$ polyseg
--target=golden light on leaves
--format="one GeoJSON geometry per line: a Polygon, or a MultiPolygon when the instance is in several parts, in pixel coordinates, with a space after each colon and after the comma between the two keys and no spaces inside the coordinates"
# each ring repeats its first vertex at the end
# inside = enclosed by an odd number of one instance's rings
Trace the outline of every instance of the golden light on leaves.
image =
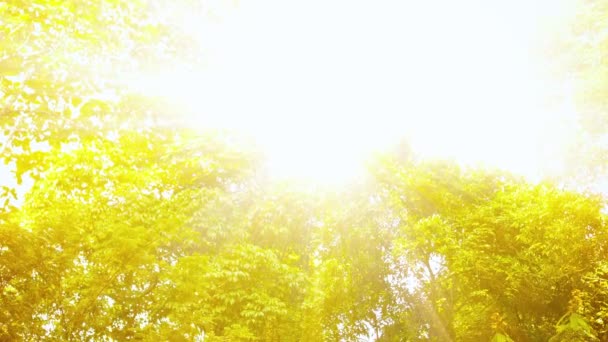
{"type": "Polygon", "coordinates": [[[556,63],[568,77],[555,77],[539,52],[549,45],[541,32],[560,26],[569,2],[430,1],[422,3],[381,0],[373,2],[263,0],[236,5],[218,0],[61,0],[0,0],[0,75],[0,159],[12,172],[0,167],[0,340],[293,341],[526,341],[608,340],[608,273],[605,199],[555,182],[531,182],[501,170],[459,166],[483,162],[532,177],[545,171],[561,173],[563,152],[577,139],[584,150],[606,154],[608,122],[600,112],[585,119],[599,137],[578,130],[580,97],[592,108],[603,108],[603,91],[588,74],[606,69],[606,64],[595,65],[608,39],[598,27],[608,16],[608,1],[595,1],[582,7],[597,14],[576,18],[581,27],[559,41],[567,50],[554,55],[580,64],[556,63]],[[377,151],[383,152],[362,167],[365,157],[377,151]],[[263,166],[256,144],[268,155],[263,166]],[[361,174],[366,182],[348,182],[361,174]],[[556,78],[543,78],[542,69],[556,78]],[[414,152],[423,158],[406,158],[414,152]]]}

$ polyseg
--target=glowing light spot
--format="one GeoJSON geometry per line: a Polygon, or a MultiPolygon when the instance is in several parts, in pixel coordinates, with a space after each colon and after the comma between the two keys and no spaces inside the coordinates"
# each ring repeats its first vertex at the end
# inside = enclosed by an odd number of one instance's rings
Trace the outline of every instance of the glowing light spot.
{"type": "Polygon", "coordinates": [[[393,1],[264,1],[242,3],[232,11],[222,10],[223,17],[211,21],[193,16],[184,23],[205,46],[206,64],[195,70],[171,70],[136,78],[134,84],[144,92],[169,97],[185,105],[183,120],[190,126],[230,128],[252,134],[266,150],[271,170],[278,176],[301,177],[333,182],[351,177],[361,170],[362,161],[370,152],[384,148],[405,136],[410,139],[415,151],[425,156],[449,158],[468,164],[484,163],[533,177],[549,164],[543,161],[547,148],[563,137],[548,131],[547,123],[561,121],[560,114],[542,107],[544,88],[538,76],[535,56],[531,55],[536,31],[546,22],[567,12],[570,1],[544,1],[533,6],[526,2],[435,1],[421,2],[393,1]],[[553,9],[552,13],[541,12],[547,8],[553,9]]]}

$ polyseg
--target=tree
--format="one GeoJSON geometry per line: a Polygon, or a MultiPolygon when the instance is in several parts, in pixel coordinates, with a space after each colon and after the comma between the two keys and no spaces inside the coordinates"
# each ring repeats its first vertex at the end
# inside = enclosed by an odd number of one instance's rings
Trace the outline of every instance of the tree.
{"type": "MultiPolygon", "coordinates": [[[[152,133],[143,137],[138,134],[124,135],[116,141],[97,142],[54,156],[44,178],[37,181],[27,196],[23,207],[14,212],[7,223],[13,221],[17,231],[35,236],[42,247],[28,269],[6,278],[5,285],[14,290],[14,296],[6,297],[6,307],[15,309],[9,316],[20,317],[22,308],[12,300],[23,299],[31,309],[30,315],[38,320],[19,320],[23,337],[48,327],[44,334],[34,336],[52,336],[63,339],[134,338],[148,323],[166,316],[154,317],[164,310],[165,300],[157,295],[178,286],[169,277],[181,258],[195,252],[198,245],[197,231],[187,224],[200,206],[218,196],[224,189],[238,181],[238,174],[245,172],[246,158],[242,167],[233,162],[239,155],[203,153],[213,143],[209,138],[199,149],[199,158],[178,144],[174,131],[171,135],[154,134],[156,139],[148,140],[152,133]],[[45,289],[43,293],[35,292],[35,288],[45,289]]],[[[7,245],[8,257],[16,246],[7,245]]],[[[182,336],[192,336],[192,331],[181,332],[182,336]]]]}
{"type": "Polygon", "coordinates": [[[417,329],[417,335],[439,340],[490,340],[497,332],[518,340],[531,340],[546,339],[553,335],[553,325],[567,309],[571,291],[581,285],[580,277],[592,269],[606,249],[606,235],[600,211],[602,203],[599,199],[557,189],[550,184],[530,185],[506,175],[465,171],[449,164],[432,164],[420,163],[400,164],[388,160],[378,171],[394,211],[399,213],[401,234],[395,241],[394,258],[402,261],[402,279],[411,284],[404,297],[411,301],[411,311],[422,318],[417,329]]]}

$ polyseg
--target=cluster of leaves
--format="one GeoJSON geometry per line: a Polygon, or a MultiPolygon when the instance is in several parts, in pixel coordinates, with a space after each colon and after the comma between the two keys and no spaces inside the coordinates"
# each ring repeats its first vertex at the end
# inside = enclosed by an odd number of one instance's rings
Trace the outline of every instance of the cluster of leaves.
{"type": "Polygon", "coordinates": [[[46,154],[57,152],[68,145],[140,128],[145,120],[158,119],[159,105],[126,92],[125,78],[156,66],[171,63],[189,63],[200,47],[192,42],[192,38],[173,24],[179,20],[168,15],[180,2],[171,7],[172,2],[162,1],[155,2],[114,0],[110,1],[52,1],[48,0],[18,1],[0,1],[0,34],[3,38],[0,44],[0,141],[0,152],[3,162],[12,166],[19,182],[25,174],[37,179],[47,166],[46,154]]]}
{"type": "MultiPolygon", "coordinates": [[[[403,300],[411,303],[411,309],[421,321],[416,324],[417,335],[439,340],[477,341],[503,335],[518,341],[531,340],[546,340],[554,334],[556,324],[568,309],[572,291],[584,286],[583,275],[591,271],[604,257],[608,241],[602,216],[600,199],[560,190],[548,184],[532,185],[504,176],[460,170],[449,164],[422,164],[402,165],[389,161],[382,175],[388,198],[394,211],[399,213],[400,232],[393,246],[394,259],[401,260],[401,278],[413,283],[403,300]]],[[[402,326],[412,325],[411,319],[406,315],[407,322],[398,323],[402,326]]]]}
{"type": "Polygon", "coordinates": [[[222,145],[215,136],[199,138],[200,145],[186,147],[180,141],[182,134],[159,132],[124,134],[117,140],[99,140],[52,156],[51,166],[28,192],[23,204],[7,213],[0,227],[2,241],[0,253],[0,322],[0,337],[4,340],[24,339],[95,340],[192,340],[198,338],[208,340],[316,340],[328,338],[352,338],[367,334],[369,325],[380,332],[382,324],[374,310],[386,311],[380,303],[391,303],[386,294],[390,288],[383,265],[383,251],[390,239],[385,239],[376,228],[363,197],[355,204],[343,206],[336,195],[323,196],[286,189],[272,189],[256,184],[248,154],[209,147],[222,145]]]}

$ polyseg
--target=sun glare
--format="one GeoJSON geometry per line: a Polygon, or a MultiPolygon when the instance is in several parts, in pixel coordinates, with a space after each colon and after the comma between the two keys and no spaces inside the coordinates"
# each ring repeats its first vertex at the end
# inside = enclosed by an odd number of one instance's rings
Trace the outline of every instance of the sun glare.
{"type": "Polygon", "coordinates": [[[533,52],[540,27],[568,12],[571,1],[530,1],[466,1],[284,1],[260,0],[242,2],[209,22],[193,14],[182,23],[196,34],[205,48],[205,64],[197,70],[175,70],[138,77],[137,86],[144,91],[170,97],[184,104],[187,124],[202,127],[219,127],[242,131],[254,137],[266,151],[271,171],[279,177],[300,177],[332,182],[348,179],[358,173],[364,160],[371,152],[385,148],[406,136],[416,152],[423,156],[453,159],[464,164],[483,164],[503,168],[534,178],[543,170],[559,168],[559,163],[548,164],[549,156],[555,160],[565,135],[560,131],[570,114],[567,106],[548,112],[541,99],[548,93],[539,77],[537,57],[533,52]]]}

